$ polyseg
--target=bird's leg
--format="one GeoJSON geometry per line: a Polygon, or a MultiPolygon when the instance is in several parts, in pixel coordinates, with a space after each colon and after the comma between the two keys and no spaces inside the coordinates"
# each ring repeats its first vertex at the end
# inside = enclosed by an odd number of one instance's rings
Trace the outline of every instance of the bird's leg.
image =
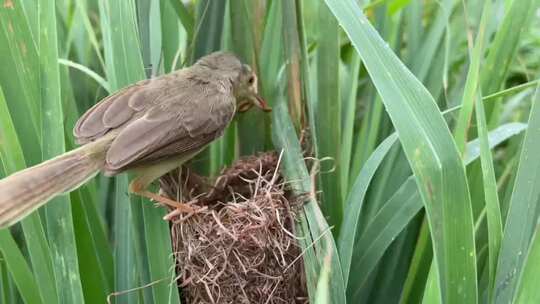
{"type": "Polygon", "coordinates": [[[134,179],[129,186],[129,191],[134,194],[144,197],[162,204],[162,205],[169,206],[176,209],[181,213],[193,213],[197,210],[191,206],[187,204],[176,201],[152,192],[146,190],[146,185],[142,184],[138,179],[134,179]]]}

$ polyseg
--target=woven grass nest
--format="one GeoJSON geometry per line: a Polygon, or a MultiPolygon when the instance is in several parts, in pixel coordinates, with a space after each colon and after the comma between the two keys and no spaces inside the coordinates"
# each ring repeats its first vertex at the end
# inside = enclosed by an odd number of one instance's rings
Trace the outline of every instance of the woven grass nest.
{"type": "Polygon", "coordinates": [[[294,197],[288,190],[278,170],[279,162],[277,153],[270,152],[241,159],[225,170],[213,181],[200,177],[184,167],[180,170],[173,171],[161,179],[161,192],[168,197],[202,207],[194,214],[180,214],[170,217],[172,239],[177,265],[178,282],[182,292],[182,303],[307,303],[307,294],[300,248],[294,233],[297,212],[302,204],[301,199],[294,197]]]}

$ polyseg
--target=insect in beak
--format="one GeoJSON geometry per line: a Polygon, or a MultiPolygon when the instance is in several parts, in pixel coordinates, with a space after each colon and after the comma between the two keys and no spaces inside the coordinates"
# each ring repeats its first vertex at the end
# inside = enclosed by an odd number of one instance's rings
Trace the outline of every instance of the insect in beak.
{"type": "Polygon", "coordinates": [[[257,94],[255,94],[252,99],[254,104],[261,109],[266,112],[271,112],[272,110],[268,105],[264,99],[257,94]]]}
{"type": "Polygon", "coordinates": [[[271,112],[272,110],[268,105],[265,100],[261,98],[258,94],[254,94],[253,96],[241,102],[238,107],[238,112],[242,113],[247,111],[253,107],[254,105],[266,112],[271,112]]]}

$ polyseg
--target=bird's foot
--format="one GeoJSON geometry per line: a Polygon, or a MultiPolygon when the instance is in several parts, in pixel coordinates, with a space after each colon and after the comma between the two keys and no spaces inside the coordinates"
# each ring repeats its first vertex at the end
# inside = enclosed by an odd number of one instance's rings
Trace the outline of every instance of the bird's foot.
{"type": "Polygon", "coordinates": [[[191,205],[187,205],[191,208],[195,210],[191,212],[185,212],[184,210],[177,208],[173,210],[166,214],[163,218],[164,220],[171,221],[177,217],[183,214],[187,214],[185,216],[180,219],[181,220],[182,220],[195,214],[202,211],[206,210],[207,208],[206,206],[202,207],[196,207],[191,205]]]}
{"type": "Polygon", "coordinates": [[[130,186],[130,191],[135,194],[147,198],[164,206],[168,207],[175,208],[164,217],[165,220],[170,220],[175,217],[181,214],[186,214],[190,216],[207,208],[205,207],[200,207],[180,202],[150,191],[146,190],[137,183],[133,182],[130,186]]]}
{"type": "Polygon", "coordinates": [[[201,208],[176,201],[152,192],[148,191],[142,191],[135,193],[139,195],[166,206],[174,208],[173,212],[182,213],[194,213],[196,212],[201,208]]]}

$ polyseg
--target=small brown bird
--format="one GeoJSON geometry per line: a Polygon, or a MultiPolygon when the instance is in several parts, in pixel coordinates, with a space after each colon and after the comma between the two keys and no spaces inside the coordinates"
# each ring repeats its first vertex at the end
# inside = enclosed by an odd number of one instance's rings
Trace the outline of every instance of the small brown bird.
{"type": "Polygon", "coordinates": [[[152,79],[141,81],[125,88],[99,102],[85,113],[77,122],[73,131],[76,141],[83,146],[38,165],[13,174],[0,181],[0,228],[12,225],[57,195],[74,190],[100,171],[109,176],[115,175],[128,170],[136,174],[130,185],[128,191],[187,212],[194,211],[191,207],[150,192],[146,188],[155,180],[193,157],[211,142],[221,136],[237,111],[243,112],[255,105],[266,111],[271,110],[258,94],[256,76],[249,66],[241,63],[237,57],[229,53],[217,52],[201,58],[193,66],[152,79]]]}

